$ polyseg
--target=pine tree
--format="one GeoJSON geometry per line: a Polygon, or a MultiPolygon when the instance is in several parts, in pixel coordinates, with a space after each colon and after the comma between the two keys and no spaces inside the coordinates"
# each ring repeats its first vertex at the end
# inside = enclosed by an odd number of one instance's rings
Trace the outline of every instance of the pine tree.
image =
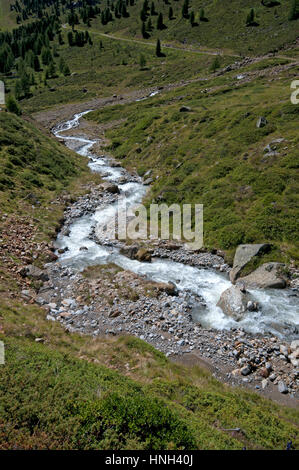
{"type": "Polygon", "coordinates": [[[141,70],[143,70],[145,68],[146,64],[146,60],[144,55],[142,53],[140,56],[139,62],[141,70]]]}
{"type": "Polygon", "coordinates": [[[54,78],[56,75],[56,67],[54,61],[52,61],[49,65],[48,69],[48,73],[50,78],[54,78]]]}
{"type": "Polygon", "coordinates": [[[291,8],[289,16],[289,20],[292,21],[297,20],[299,17],[299,0],[293,0],[291,7],[291,8]]]}
{"type": "Polygon", "coordinates": [[[147,34],[144,20],[142,23],[142,27],[141,30],[142,36],[143,38],[147,38],[147,34]]]}
{"type": "Polygon", "coordinates": [[[255,13],[254,9],[251,9],[251,10],[247,17],[246,22],[246,26],[250,26],[254,24],[255,14],[255,13]]]}
{"type": "Polygon", "coordinates": [[[163,21],[163,17],[162,13],[159,13],[159,15],[157,21],[157,28],[158,30],[162,30],[164,27],[163,21]]]}
{"type": "Polygon", "coordinates": [[[70,75],[70,73],[71,73],[68,65],[66,64],[64,67],[63,71],[63,75],[66,76],[70,75]]]}
{"type": "Polygon", "coordinates": [[[161,49],[161,44],[159,39],[157,39],[156,48],[156,55],[157,57],[161,57],[162,54],[161,49]]]}
{"type": "Polygon", "coordinates": [[[189,8],[189,0],[184,0],[184,3],[182,9],[182,17],[184,18],[188,18],[189,16],[188,12],[189,8]]]}
{"type": "Polygon", "coordinates": [[[73,46],[74,43],[73,34],[71,31],[68,33],[68,40],[69,46],[73,46]]]}
{"type": "Polygon", "coordinates": [[[220,61],[218,57],[215,57],[212,63],[211,67],[211,71],[214,72],[219,68],[220,68],[220,61]]]}
{"type": "Polygon", "coordinates": [[[40,65],[40,63],[38,55],[35,55],[34,58],[34,70],[37,72],[39,72],[41,68],[40,65]]]}
{"type": "Polygon", "coordinates": [[[17,115],[19,115],[21,114],[21,110],[15,98],[11,95],[9,95],[6,101],[6,106],[8,111],[17,115]]]}

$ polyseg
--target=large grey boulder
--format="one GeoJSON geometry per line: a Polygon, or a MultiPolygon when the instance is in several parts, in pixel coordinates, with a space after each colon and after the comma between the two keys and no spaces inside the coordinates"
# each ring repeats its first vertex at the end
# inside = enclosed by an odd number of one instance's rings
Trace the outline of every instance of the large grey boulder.
{"type": "Polygon", "coordinates": [[[247,288],[277,288],[277,289],[286,287],[286,281],[282,274],[282,269],[285,264],[274,262],[264,264],[258,268],[253,272],[247,276],[238,279],[237,283],[241,283],[247,288]]]}
{"type": "Polygon", "coordinates": [[[35,280],[39,280],[44,282],[49,280],[48,274],[36,266],[32,265],[28,265],[24,267],[18,272],[20,273],[22,277],[28,277],[35,280]]]}
{"type": "Polygon", "coordinates": [[[238,286],[232,286],[223,292],[217,304],[218,308],[219,306],[225,314],[233,318],[237,321],[239,321],[243,318],[246,311],[248,311],[248,305],[252,300],[251,296],[243,289],[238,286]]]}
{"type": "Polygon", "coordinates": [[[232,283],[235,283],[238,278],[241,274],[242,269],[255,257],[268,252],[272,247],[268,244],[245,244],[243,245],[239,245],[237,248],[234,259],[232,271],[231,269],[230,274],[230,279],[232,283]]]}

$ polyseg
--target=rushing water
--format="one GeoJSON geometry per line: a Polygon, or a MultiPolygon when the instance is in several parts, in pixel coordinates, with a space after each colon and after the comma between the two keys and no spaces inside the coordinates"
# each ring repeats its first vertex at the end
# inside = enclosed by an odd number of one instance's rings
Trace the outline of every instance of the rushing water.
{"type": "MultiPolygon", "coordinates": [[[[73,222],[68,236],[59,233],[56,243],[57,248],[66,246],[69,250],[60,256],[60,263],[81,270],[90,265],[113,263],[125,269],[159,282],[173,282],[179,290],[187,290],[204,298],[207,308],[194,308],[193,317],[205,326],[209,326],[217,329],[242,328],[253,333],[271,332],[287,339],[298,337],[299,321],[298,305],[299,299],[289,290],[252,290],[251,293],[259,303],[261,307],[258,312],[248,312],[242,321],[237,322],[224,314],[220,308],[216,306],[222,292],[231,286],[228,276],[211,269],[202,269],[163,259],[155,260],[149,263],[132,260],[120,254],[118,249],[109,247],[95,242],[90,237],[93,228],[99,224],[105,224],[114,217],[117,207],[116,203],[100,208],[92,214],[80,217],[73,222]],[[80,251],[81,246],[88,248],[88,250],[80,251]]],[[[88,158],[91,170],[105,175],[104,179],[118,184],[123,201],[129,206],[134,205],[141,202],[146,192],[145,186],[140,182],[120,184],[119,180],[125,172],[122,168],[111,167],[107,158],[93,154],[91,150],[96,141],[74,136],[65,136],[63,132],[77,127],[82,116],[90,111],[86,111],[75,115],[71,120],[57,126],[53,131],[56,137],[63,140],[68,147],[74,150],[79,154],[88,158]]]]}

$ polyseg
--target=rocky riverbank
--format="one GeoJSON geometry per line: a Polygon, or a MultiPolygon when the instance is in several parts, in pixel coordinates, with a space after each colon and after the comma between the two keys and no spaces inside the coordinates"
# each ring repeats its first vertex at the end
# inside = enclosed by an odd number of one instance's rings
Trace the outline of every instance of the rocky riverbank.
{"type": "MultiPolygon", "coordinates": [[[[228,383],[248,386],[266,395],[281,394],[293,397],[298,397],[298,367],[296,363],[299,352],[299,341],[290,344],[270,335],[252,335],[241,329],[225,330],[221,331],[205,327],[193,319],[193,310],[205,306],[205,300],[187,291],[179,291],[171,284],[157,283],[113,265],[87,268],[83,273],[65,266],[59,260],[46,265],[44,270],[26,270],[21,273],[24,277],[28,276],[43,284],[37,295],[30,291],[24,291],[23,295],[29,299],[33,299],[46,310],[48,320],[61,322],[68,331],[99,336],[130,334],[137,336],[150,343],[168,356],[182,359],[191,355],[214,371],[215,376],[228,383]]],[[[228,276],[230,268],[219,254],[190,252],[179,244],[161,241],[146,250],[150,255],[150,260],[161,257],[203,269],[211,268],[223,271],[228,276]]],[[[87,215],[116,201],[118,195],[106,190],[101,185],[93,188],[66,209],[62,233],[67,234],[72,223],[80,217],[87,215]]],[[[119,248],[128,256],[135,257],[139,250],[122,242],[116,241],[109,244],[111,249],[119,248]]]]}
{"type": "MultiPolygon", "coordinates": [[[[287,343],[270,334],[250,334],[242,328],[222,329],[207,328],[197,320],[194,312],[205,308],[205,299],[186,288],[180,289],[171,283],[154,282],[143,275],[136,274],[113,264],[106,264],[102,266],[90,266],[98,262],[91,263],[85,271],[81,272],[67,265],[68,249],[61,243],[57,253],[62,255],[62,259],[45,265],[45,271],[41,272],[27,269],[20,273],[25,277],[30,276],[42,283],[37,295],[29,290],[23,295],[31,302],[35,301],[46,309],[48,320],[62,323],[68,331],[97,336],[121,335],[126,334],[137,336],[151,344],[175,360],[191,361],[205,366],[212,370],[215,376],[227,383],[247,386],[275,399],[293,405],[298,395],[298,342],[287,343]]],[[[119,251],[130,259],[148,263],[157,259],[166,259],[190,267],[220,271],[228,280],[228,274],[231,268],[225,263],[221,252],[205,253],[190,252],[181,244],[158,241],[149,245],[126,245],[123,241],[98,240],[93,225],[87,237],[112,253],[119,251]]],[[[119,195],[119,184],[141,181],[137,175],[130,175],[125,169],[120,169],[121,174],[116,183],[110,181],[91,189],[89,193],[80,198],[66,209],[61,235],[68,238],[73,223],[85,217],[89,218],[96,210],[103,209],[116,202],[119,195]]],[[[111,168],[120,166],[106,157],[90,156],[90,165],[97,164],[97,158],[105,159],[111,168]]],[[[88,253],[88,247],[83,245],[78,247],[80,253],[88,253]]],[[[80,128],[76,127],[76,138],[80,133],[80,128]]]]}

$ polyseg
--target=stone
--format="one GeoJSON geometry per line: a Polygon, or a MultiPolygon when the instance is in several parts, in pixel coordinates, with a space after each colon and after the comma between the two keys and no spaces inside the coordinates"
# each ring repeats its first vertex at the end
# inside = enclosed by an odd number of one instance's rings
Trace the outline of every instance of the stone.
{"type": "Polygon", "coordinates": [[[278,391],[283,394],[287,394],[288,392],[288,388],[284,382],[285,381],[280,380],[278,383],[278,391]]]}
{"type": "Polygon", "coordinates": [[[113,183],[107,182],[105,182],[100,185],[100,187],[101,189],[110,193],[115,194],[119,194],[120,192],[120,191],[117,185],[113,183]]]}
{"type": "Polygon", "coordinates": [[[137,253],[139,249],[139,246],[137,245],[131,245],[129,246],[125,246],[121,247],[120,252],[122,254],[125,256],[126,256],[131,259],[135,259],[137,253]]]}
{"type": "Polygon", "coordinates": [[[288,347],[282,344],[280,346],[280,351],[283,355],[287,357],[289,353],[289,351],[288,347]]]}
{"type": "Polygon", "coordinates": [[[156,287],[159,291],[167,293],[168,295],[172,295],[173,296],[178,294],[176,287],[173,283],[169,282],[170,283],[164,283],[160,282],[162,283],[156,283],[156,287]]]}
{"type": "Polygon", "coordinates": [[[191,110],[191,108],[187,106],[181,106],[180,111],[181,112],[190,112],[191,110]]]}
{"type": "Polygon", "coordinates": [[[283,276],[282,272],[282,268],[284,268],[284,264],[275,262],[272,262],[264,264],[247,276],[239,278],[238,282],[242,283],[248,288],[264,288],[262,289],[271,288],[282,289],[286,287],[286,281],[283,276]]]}
{"type": "Polygon", "coordinates": [[[251,364],[249,364],[245,365],[245,366],[241,368],[241,374],[244,376],[246,376],[250,374],[252,370],[251,366],[249,365],[251,364]]]}
{"type": "Polygon", "coordinates": [[[261,128],[265,127],[268,123],[267,119],[266,118],[262,116],[263,117],[259,117],[256,125],[258,127],[256,128],[261,128]]]}
{"type": "Polygon", "coordinates": [[[233,286],[223,292],[217,304],[217,306],[221,308],[224,313],[229,316],[234,318],[236,321],[240,321],[244,317],[244,313],[247,311],[247,307],[249,300],[249,294],[242,292],[238,286],[233,286]]]}
{"type": "Polygon", "coordinates": [[[262,367],[259,371],[260,376],[266,378],[268,378],[269,374],[270,374],[270,372],[266,367],[262,367]]]}
{"type": "Polygon", "coordinates": [[[263,379],[261,383],[262,387],[262,389],[264,389],[268,386],[268,382],[269,383],[267,379],[263,379]]]}
{"type": "Polygon", "coordinates": [[[55,262],[58,258],[58,256],[53,252],[49,250],[48,249],[45,253],[45,261],[48,262],[55,262]]]}
{"type": "Polygon", "coordinates": [[[148,178],[144,181],[144,185],[151,185],[149,184],[153,183],[153,179],[152,178],[148,178]]]}
{"type": "Polygon", "coordinates": [[[290,347],[290,348],[292,352],[296,351],[296,349],[299,349],[299,340],[295,340],[291,342],[290,347]]]}
{"type": "Polygon", "coordinates": [[[235,283],[238,278],[241,274],[242,269],[256,256],[269,252],[272,247],[268,244],[246,244],[238,246],[234,258],[233,267],[230,273],[230,279],[232,283],[235,283]]]}
{"type": "Polygon", "coordinates": [[[36,280],[40,280],[44,282],[49,280],[49,275],[39,268],[33,265],[27,265],[25,268],[23,277],[28,277],[36,280]]]}
{"type": "Polygon", "coordinates": [[[136,254],[136,259],[139,261],[143,261],[150,262],[151,260],[152,250],[144,247],[140,248],[139,248],[136,254]]]}

